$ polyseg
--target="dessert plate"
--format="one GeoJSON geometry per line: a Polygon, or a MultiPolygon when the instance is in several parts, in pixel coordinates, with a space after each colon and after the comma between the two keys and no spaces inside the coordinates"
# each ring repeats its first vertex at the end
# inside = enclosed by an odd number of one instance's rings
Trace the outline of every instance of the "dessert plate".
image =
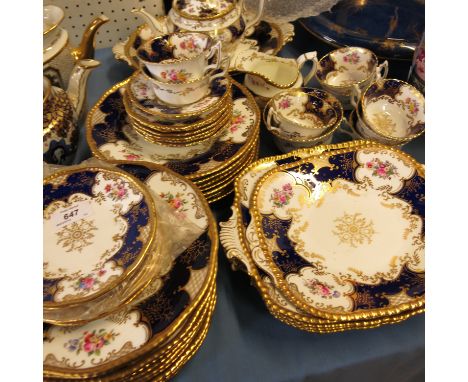
{"type": "Polygon", "coordinates": [[[156,230],[155,209],[152,199],[143,185],[136,179],[121,171],[95,167],[85,169],[60,171],[44,179],[43,192],[44,255],[43,274],[43,302],[45,310],[69,306],[90,301],[110,291],[136,271],[144,259],[152,243],[156,230]]]}
{"type": "Polygon", "coordinates": [[[201,304],[215,278],[217,262],[216,257],[218,244],[216,224],[207,203],[199,191],[188,181],[179,175],[161,166],[150,164],[137,164],[126,162],[118,162],[116,166],[144,182],[151,192],[166,201],[180,219],[185,219],[200,227],[204,231],[187,249],[175,258],[172,268],[163,278],[163,285],[153,294],[151,285],[147,287],[135,305],[105,318],[97,320],[80,327],[65,328],[44,324],[44,374],[48,376],[59,376],[70,375],[87,377],[105,374],[118,365],[138,360],[142,355],[147,354],[172,336],[186,322],[186,318],[201,304]]]}
{"type": "Polygon", "coordinates": [[[249,208],[252,191],[258,179],[271,169],[286,163],[293,163],[310,156],[320,154],[324,149],[328,151],[349,146],[357,146],[363,149],[368,142],[361,141],[346,144],[330,145],[304,150],[298,150],[290,154],[262,159],[254,163],[243,171],[235,182],[236,197],[232,208],[233,214],[229,221],[220,223],[221,228],[220,239],[226,253],[232,264],[246,271],[255,281],[270,312],[279,319],[295,327],[310,331],[319,332],[341,331],[347,329],[361,329],[379,326],[385,323],[394,323],[408,318],[413,315],[423,312],[424,308],[418,309],[389,317],[343,324],[318,318],[310,315],[293,305],[274,285],[274,276],[265,265],[266,261],[259,248],[258,238],[256,236],[249,208]]]}
{"type": "Polygon", "coordinates": [[[281,166],[270,171],[256,184],[251,205],[257,235],[269,270],[274,275],[280,291],[298,307],[316,316],[336,320],[351,320],[363,317],[381,317],[407,310],[420,308],[424,302],[424,168],[397,149],[368,146],[361,150],[353,148],[333,151],[289,165],[281,166]]]}
{"type": "Polygon", "coordinates": [[[260,119],[259,110],[252,96],[245,87],[233,81],[232,94],[234,106],[233,111],[233,118],[223,134],[217,140],[208,152],[195,158],[190,159],[189,147],[176,160],[174,154],[174,147],[157,146],[146,141],[135,132],[128,120],[122,99],[122,93],[128,79],[116,85],[106,92],[88,114],[87,123],[87,141],[94,155],[101,159],[108,160],[123,160],[142,161],[163,164],[169,168],[191,179],[195,179],[215,174],[236,162],[254,147],[250,144],[258,137],[260,119]]]}

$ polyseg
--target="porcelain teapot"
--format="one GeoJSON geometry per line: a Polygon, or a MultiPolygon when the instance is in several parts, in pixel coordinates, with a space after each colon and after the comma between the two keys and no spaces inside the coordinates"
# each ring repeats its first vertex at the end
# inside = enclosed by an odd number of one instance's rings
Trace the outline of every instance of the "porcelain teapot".
{"type": "Polygon", "coordinates": [[[110,20],[104,14],[96,18],[88,25],[83,34],[80,45],[77,48],[70,45],[67,31],[59,26],[64,17],[64,12],[60,7],[53,5],[48,5],[43,7],[43,74],[48,77],[53,86],[58,86],[65,90],[68,87],[71,74],[78,60],[94,58],[94,41],[95,35],[100,26],[110,20]]]}
{"type": "Polygon", "coordinates": [[[77,122],[83,108],[86,94],[86,84],[91,70],[100,65],[98,61],[90,59],[85,59],[77,62],[71,74],[67,91],[59,87],[53,86],[50,80],[45,76],[43,76],[43,160],[48,163],[59,164],[63,164],[69,155],[74,153],[77,144],[78,136],[77,122]]]}
{"type": "Polygon", "coordinates": [[[155,36],[156,34],[165,34],[179,31],[202,32],[208,33],[216,40],[222,41],[224,53],[228,53],[233,52],[241,38],[249,28],[257,24],[262,16],[264,4],[264,0],[258,0],[258,8],[255,17],[247,22],[245,18],[244,5],[244,0],[173,0],[172,7],[166,18],[156,18],[143,9],[131,10],[143,17],[155,36]]]}

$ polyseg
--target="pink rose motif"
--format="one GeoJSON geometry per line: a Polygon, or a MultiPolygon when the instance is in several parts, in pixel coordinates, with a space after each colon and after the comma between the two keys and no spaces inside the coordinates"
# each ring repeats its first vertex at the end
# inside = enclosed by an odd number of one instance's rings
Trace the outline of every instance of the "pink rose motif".
{"type": "Polygon", "coordinates": [[[86,277],[81,279],[80,285],[82,289],[91,289],[93,286],[95,281],[94,278],[90,277],[86,277]]]}
{"type": "Polygon", "coordinates": [[[173,203],[173,207],[176,209],[180,208],[182,205],[181,201],[178,199],[174,199],[172,205],[173,203]]]}
{"type": "Polygon", "coordinates": [[[380,176],[384,176],[386,175],[386,171],[385,168],[379,167],[381,168],[377,169],[377,174],[380,176]]]}
{"type": "Polygon", "coordinates": [[[128,160],[136,160],[140,158],[140,156],[136,154],[125,154],[124,157],[128,160]]]}
{"type": "Polygon", "coordinates": [[[83,347],[84,349],[87,353],[92,352],[95,350],[95,347],[93,343],[89,342],[85,343],[83,347]]]}
{"type": "Polygon", "coordinates": [[[283,98],[278,104],[281,110],[282,109],[286,109],[290,107],[291,103],[290,99],[288,98],[283,98]]]}

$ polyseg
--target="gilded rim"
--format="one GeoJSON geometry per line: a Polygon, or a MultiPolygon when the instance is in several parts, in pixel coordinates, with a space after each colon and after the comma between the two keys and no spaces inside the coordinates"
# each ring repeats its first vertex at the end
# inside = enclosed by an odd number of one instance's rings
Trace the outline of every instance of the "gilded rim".
{"type": "MultiPolygon", "coordinates": [[[[281,97],[287,95],[304,95],[309,96],[308,94],[300,89],[294,88],[296,89],[291,89],[278,93],[271,98],[272,102],[270,106],[275,112],[279,113],[274,104],[274,101],[277,101],[281,97]]],[[[300,123],[289,121],[293,123],[298,126],[309,130],[326,129],[331,127],[335,125],[338,121],[338,117],[335,110],[333,109],[334,114],[336,118],[334,123],[330,123],[324,126],[316,127],[307,126],[300,123]]],[[[325,101],[321,100],[326,104],[332,107],[332,105],[325,101]]],[[[314,95],[310,95],[310,97],[319,98],[314,95]]]]}
{"type": "MultiPolygon", "coordinates": [[[[204,16],[206,17],[194,16],[189,14],[173,6],[172,8],[180,17],[192,20],[201,21],[205,21],[214,20],[225,16],[231,12],[235,10],[237,10],[237,2],[233,2],[231,6],[221,12],[220,12],[213,16],[204,16]]],[[[240,8],[238,12],[239,14],[240,17],[240,8]]],[[[174,1],[173,4],[176,4],[176,1],[174,1]]]]}
{"type": "Polygon", "coordinates": [[[131,101],[129,100],[128,89],[126,85],[123,97],[123,102],[127,113],[131,119],[138,121],[142,125],[146,126],[151,129],[162,132],[172,132],[176,131],[182,133],[188,133],[194,130],[198,131],[218,121],[222,115],[229,109],[233,107],[233,103],[232,98],[226,98],[226,102],[221,105],[221,109],[217,111],[205,118],[192,124],[177,123],[170,125],[162,125],[155,122],[145,121],[142,116],[135,114],[131,108],[131,101]]]}
{"type": "Polygon", "coordinates": [[[149,114],[166,118],[170,117],[170,120],[175,120],[194,116],[198,116],[210,110],[214,110],[231,95],[230,91],[232,86],[233,81],[227,73],[225,77],[227,81],[225,94],[219,98],[217,102],[202,109],[190,113],[174,114],[170,114],[150,110],[139,104],[139,103],[133,92],[131,89],[130,84],[134,78],[138,76],[139,71],[135,71],[129,78],[115,85],[126,85],[128,82],[129,96],[132,104],[133,104],[138,108],[149,114]]]}
{"type": "MultiPolygon", "coordinates": [[[[278,282],[278,289],[296,306],[312,315],[330,320],[345,322],[356,320],[362,320],[395,315],[405,311],[414,310],[424,306],[425,297],[417,298],[413,302],[401,304],[395,307],[387,308],[375,308],[360,312],[347,312],[339,314],[322,311],[307,304],[291,292],[287,286],[279,269],[270,256],[266,255],[265,257],[268,264],[278,282]]],[[[274,173],[287,169],[293,165],[287,164],[274,168],[266,173],[257,181],[252,195],[251,206],[251,211],[255,225],[255,230],[260,242],[260,246],[264,254],[269,253],[266,243],[261,231],[261,219],[257,205],[257,199],[260,188],[269,176],[274,173]]],[[[360,144],[361,141],[356,141],[355,146],[336,150],[331,153],[322,152],[318,157],[320,158],[324,156],[328,158],[329,156],[348,152],[363,148],[374,148],[387,150],[397,154],[404,162],[414,167],[420,175],[424,177],[425,172],[424,167],[408,155],[393,147],[376,143],[372,143],[368,145],[360,144]]],[[[295,166],[308,162],[310,160],[306,158],[292,164],[295,166]]]]}
{"type": "Polygon", "coordinates": [[[43,302],[43,310],[50,311],[78,306],[83,303],[92,301],[108,292],[137,271],[138,272],[141,264],[146,258],[148,253],[152,248],[156,235],[158,227],[156,216],[156,208],[152,197],[144,184],[140,181],[126,172],[118,169],[112,169],[94,166],[84,166],[76,168],[58,171],[43,179],[43,185],[50,183],[57,178],[70,175],[74,173],[86,170],[109,173],[125,178],[130,183],[137,186],[139,191],[142,193],[150,211],[148,218],[151,228],[148,238],[134,264],[128,269],[115,281],[106,286],[106,287],[90,296],[74,299],[68,302],[54,302],[56,303],[43,302]]]}
{"type": "MultiPolygon", "coordinates": [[[[290,311],[279,305],[270,297],[268,289],[261,278],[257,270],[257,266],[253,260],[250,251],[247,247],[241,212],[241,199],[242,191],[240,181],[245,174],[261,164],[267,162],[276,161],[292,157],[296,155],[317,155],[327,151],[331,151],[346,148],[365,148],[371,146],[383,146],[371,141],[360,140],[329,145],[316,146],[315,148],[295,150],[289,153],[281,155],[259,159],[243,170],[234,183],[235,199],[232,207],[236,214],[236,229],[242,252],[246,255],[247,263],[247,273],[254,281],[270,313],[280,320],[276,315],[281,315],[288,318],[294,322],[297,328],[297,323],[308,325],[325,324],[335,323],[340,324],[337,320],[324,319],[319,317],[307,316],[290,311]]],[[[420,312],[425,312],[422,307],[420,312]]],[[[361,323],[356,320],[357,324],[361,323]]]]}
{"type": "MultiPolygon", "coordinates": [[[[356,82],[351,85],[332,85],[319,79],[316,73],[315,76],[317,80],[322,86],[327,86],[333,89],[343,89],[350,88],[355,85],[359,85],[364,83],[370,79],[375,74],[375,70],[378,66],[378,59],[374,52],[368,49],[360,47],[342,47],[329,52],[318,61],[318,68],[322,60],[329,56],[331,60],[331,54],[343,49],[351,49],[349,48],[365,50],[370,53],[375,60],[376,64],[371,72],[369,76],[362,80],[356,82]]],[[[334,60],[332,61],[336,64],[334,60]]]]}
{"type": "MultiPolygon", "coordinates": [[[[255,121],[249,132],[249,135],[243,143],[243,145],[236,154],[224,162],[220,162],[221,164],[209,170],[201,171],[185,176],[186,179],[195,180],[209,175],[216,174],[223,169],[227,168],[233,163],[237,162],[240,157],[244,156],[246,152],[259,135],[260,119],[260,111],[252,94],[242,85],[233,80],[232,83],[239,88],[246,98],[255,115],[255,121]]],[[[98,159],[109,161],[113,161],[113,159],[108,159],[105,155],[101,153],[98,147],[96,146],[92,136],[92,116],[99,108],[102,103],[109,95],[127,84],[130,79],[130,78],[116,84],[106,91],[90,110],[87,117],[86,124],[86,138],[91,151],[98,159]]],[[[148,163],[144,161],[134,161],[135,164],[148,163]]]]}
{"type": "Polygon", "coordinates": [[[115,165],[124,164],[137,164],[147,167],[152,170],[168,173],[182,180],[190,185],[202,204],[208,219],[208,230],[211,241],[210,261],[209,262],[207,275],[203,285],[196,296],[179,316],[176,320],[175,320],[154,339],[149,341],[141,347],[133,352],[117,360],[111,361],[105,365],[96,366],[92,368],[88,368],[79,373],[71,373],[67,370],[56,367],[49,367],[44,369],[48,376],[55,377],[53,376],[62,377],[65,375],[69,378],[79,379],[96,377],[99,373],[105,373],[120,365],[138,359],[145,354],[154,351],[162,342],[167,340],[176,330],[180,328],[190,315],[201,303],[210,289],[211,283],[216,279],[217,267],[217,256],[219,243],[217,225],[208,203],[202,193],[194,184],[175,172],[163,166],[148,162],[140,162],[113,160],[108,162],[115,165]]]}
{"type": "Polygon", "coordinates": [[[362,93],[359,102],[358,106],[362,112],[363,116],[363,120],[368,127],[376,133],[381,136],[388,139],[396,141],[404,142],[408,142],[416,138],[424,133],[425,129],[418,133],[405,137],[400,138],[391,136],[386,134],[368,123],[369,120],[365,110],[362,106],[364,103],[364,99],[367,92],[371,86],[377,83],[382,83],[388,81],[394,81],[402,83],[409,86],[409,91],[419,100],[423,100],[425,106],[425,99],[424,95],[420,92],[412,85],[402,80],[396,79],[391,79],[383,78],[370,84],[362,93]]]}
{"type": "Polygon", "coordinates": [[[169,147],[171,143],[179,143],[183,145],[186,143],[197,142],[201,141],[217,133],[225,128],[230,119],[229,114],[222,119],[216,124],[212,126],[208,129],[206,129],[197,133],[186,133],[176,134],[162,133],[156,132],[146,127],[137,121],[133,120],[130,116],[130,121],[136,131],[144,136],[147,136],[150,140],[154,140],[154,143],[164,144],[168,143],[169,147]]]}

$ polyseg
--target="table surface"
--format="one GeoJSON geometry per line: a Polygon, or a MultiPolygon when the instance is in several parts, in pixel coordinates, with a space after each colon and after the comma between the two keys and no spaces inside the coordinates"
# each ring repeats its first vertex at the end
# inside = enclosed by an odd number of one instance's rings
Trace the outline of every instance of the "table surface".
{"type": "MultiPolygon", "coordinates": [[[[419,315],[401,323],[364,331],[358,330],[332,334],[312,334],[287,326],[269,314],[259,294],[244,273],[232,271],[221,246],[218,256],[219,266],[217,278],[218,300],[207,337],[199,350],[174,379],[179,382],[188,381],[244,382],[257,381],[287,382],[306,381],[347,381],[412,382],[424,380],[424,315],[419,315]]],[[[95,57],[102,65],[93,71],[89,80],[87,92],[88,105],[92,106],[107,88],[129,76],[133,72],[126,64],[115,59],[110,48],[96,51],[95,57]]],[[[294,41],[286,46],[279,54],[284,57],[296,57],[303,52],[316,50],[319,57],[333,49],[308,34],[299,24],[295,22],[296,34],[294,41]]],[[[227,220],[231,213],[230,209],[233,199],[232,195],[212,205],[212,209],[218,222],[227,220]]],[[[279,154],[268,132],[262,126],[260,157],[279,154]]],[[[402,149],[424,164],[424,135],[402,149]]],[[[406,79],[409,68],[409,62],[390,62],[389,78],[406,79]]],[[[78,163],[91,156],[85,137],[84,126],[81,126],[79,146],[73,162],[78,163]]],[[[318,87],[316,83],[312,82],[308,86],[318,87]]],[[[334,142],[342,140],[339,136],[334,138],[334,142]]]]}

